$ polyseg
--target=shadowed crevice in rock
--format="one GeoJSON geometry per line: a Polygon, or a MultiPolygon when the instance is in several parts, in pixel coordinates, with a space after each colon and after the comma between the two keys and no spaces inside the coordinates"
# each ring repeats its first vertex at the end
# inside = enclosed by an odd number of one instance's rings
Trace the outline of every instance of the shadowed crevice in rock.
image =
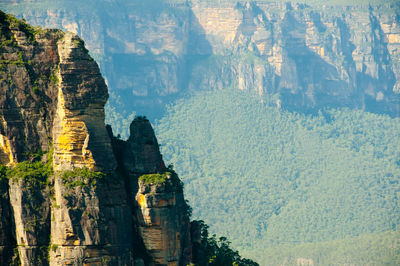
{"type": "Polygon", "coordinates": [[[133,227],[133,244],[137,256],[143,259],[145,263],[156,263],[156,265],[186,265],[190,262],[191,252],[191,244],[190,240],[188,208],[183,197],[182,183],[175,173],[169,173],[170,178],[162,183],[144,183],[140,181],[142,175],[166,175],[169,170],[165,167],[154,132],[150,123],[145,117],[136,117],[130,127],[131,134],[128,140],[124,141],[112,136],[111,127],[107,127],[112,140],[113,150],[116,156],[120,173],[124,175],[125,187],[132,207],[133,227]]]}
{"type": "Polygon", "coordinates": [[[9,187],[8,183],[6,179],[0,179],[0,265],[10,265],[14,254],[14,248],[16,248],[15,231],[15,227],[14,220],[9,197],[9,187]]]}
{"type": "MultiPolygon", "coordinates": [[[[74,34],[56,30],[36,29],[10,16],[0,13],[0,37],[1,42],[0,64],[0,104],[0,163],[14,169],[9,173],[0,176],[0,260],[5,266],[18,256],[22,265],[104,264],[109,265],[152,265],[157,259],[146,246],[147,236],[142,234],[140,225],[141,217],[136,199],[139,188],[138,178],[143,174],[162,172],[166,170],[150,121],[139,117],[132,122],[131,137],[128,141],[122,141],[112,135],[112,130],[104,125],[104,105],[108,97],[107,87],[96,63],[89,55],[82,40],[74,34]],[[53,173],[48,167],[52,165],[53,173]]],[[[190,241],[176,236],[187,225],[170,223],[167,227],[162,227],[159,241],[165,244],[160,252],[164,262],[173,261],[177,265],[190,260],[190,254],[180,252],[180,244],[183,240],[186,248],[190,248],[190,241]],[[166,245],[164,236],[168,236],[166,245]]],[[[162,212],[160,219],[189,219],[184,209],[175,208],[162,212]]],[[[180,204],[185,204],[179,181],[166,197],[178,197],[180,204]]]]}

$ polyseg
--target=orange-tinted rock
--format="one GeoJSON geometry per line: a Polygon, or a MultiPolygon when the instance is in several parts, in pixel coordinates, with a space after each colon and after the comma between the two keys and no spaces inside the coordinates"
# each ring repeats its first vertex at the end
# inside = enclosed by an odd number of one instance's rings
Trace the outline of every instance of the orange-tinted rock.
{"type": "Polygon", "coordinates": [[[54,145],[55,148],[54,165],[55,170],[77,167],[85,167],[91,169],[110,171],[115,170],[116,166],[116,162],[112,152],[110,140],[104,125],[104,106],[107,100],[108,96],[107,88],[97,66],[96,62],[91,59],[87,53],[81,40],[75,34],[67,33],[58,43],[58,52],[60,60],[57,76],[61,79],[58,87],[56,115],[53,127],[55,129],[53,133],[54,145]]]}
{"type": "Polygon", "coordinates": [[[144,182],[139,182],[139,190],[136,196],[136,200],[138,203],[137,217],[139,224],[139,231],[145,246],[153,260],[158,265],[185,265],[189,264],[190,246],[189,218],[187,214],[187,206],[184,200],[182,186],[180,181],[176,174],[168,174],[165,183],[157,184],[147,184],[144,182]]]}
{"type": "Polygon", "coordinates": [[[104,121],[104,106],[108,97],[107,87],[96,63],[88,54],[81,39],[74,34],[54,30],[34,29],[23,22],[0,12],[0,164],[16,167],[18,163],[28,160],[34,163],[49,162],[54,171],[46,180],[16,172],[9,181],[0,175],[0,263],[7,265],[15,256],[14,251],[18,253],[21,265],[152,265],[161,261],[153,251],[153,244],[158,245],[156,253],[165,258],[165,265],[187,264],[190,259],[190,245],[188,229],[189,218],[186,212],[181,183],[176,175],[162,187],[156,187],[154,196],[144,195],[138,198],[140,205],[136,201],[136,195],[139,187],[138,178],[141,174],[162,172],[166,170],[153,129],[147,119],[139,118],[133,121],[131,127],[131,136],[128,141],[117,140],[106,128],[104,121]],[[155,210],[155,215],[147,216],[138,206],[146,204],[155,210]],[[96,175],[93,171],[102,171],[103,175],[96,175]],[[88,170],[67,172],[79,168],[88,170]]]}

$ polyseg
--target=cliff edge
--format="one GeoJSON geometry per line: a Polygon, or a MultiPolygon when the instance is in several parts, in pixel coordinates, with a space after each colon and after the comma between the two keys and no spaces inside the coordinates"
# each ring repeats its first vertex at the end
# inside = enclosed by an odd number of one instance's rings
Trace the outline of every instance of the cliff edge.
{"type": "Polygon", "coordinates": [[[188,265],[191,249],[188,208],[184,199],[182,183],[173,171],[165,167],[154,132],[148,120],[141,116],[131,123],[131,137],[126,141],[113,137],[111,128],[106,127],[104,121],[104,106],[108,98],[107,87],[99,71],[97,63],[89,56],[82,40],[72,33],[49,29],[35,28],[0,11],[0,218],[0,265],[20,264],[25,265],[188,265]]]}
{"type": "Polygon", "coordinates": [[[279,107],[302,112],[316,112],[320,109],[346,107],[387,114],[397,118],[400,114],[400,23],[399,15],[400,5],[398,1],[305,1],[313,4],[277,1],[135,1],[108,0],[104,1],[84,1],[79,6],[67,4],[63,1],[55,1],[49,6],[43,0],[0,3],[0,7],[28,20],[31,24],[65,29],[76,33],[83,38],[100,65],[111,92],[107,113],[115,131],[126,138],[130,120],[126,118],[136,113],[145,113],[152,119],[162,117],[167,103],[183,97],[187,92],[234,87],[244,91],[254,91],[262,97],[273,98],[279,107]]]}

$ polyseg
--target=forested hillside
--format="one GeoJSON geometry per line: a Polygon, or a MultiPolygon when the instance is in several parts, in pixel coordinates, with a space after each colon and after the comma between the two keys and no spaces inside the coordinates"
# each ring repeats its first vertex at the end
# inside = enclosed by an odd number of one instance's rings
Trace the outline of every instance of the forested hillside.
{"type": "Polygon", "coordinates": [[[348,263],[379,264],[383,259],[400,263],[398,235],[400,228],[400,151],[400,119],[356,110],[344,109],[324,110],[313,116],[280,110],[271,100],[234,89],[226,89],[196,93],[169,106],[166,116],[157,123],[156,129],[166,161],[174,165],[185,183],[185,193],[192,205],[194,217],[203,217],[211,227],[211,231],[228,236],[242,253],[264,264],[269,260],[279,261],[292,256],[296,258],[308,254],[315,261],[333,262],[340,254],[348,258],[348,263]],[[371,255],[360,259],[360,250],[371,255]],[[341,253],[340,249],[335,250],[342,245],[348,247],[341,253]],[[391,243],[387,245],[378,245],[376,241],[391,243]]]}
{"type": "Polygon", "coordinates": [[[200,218],[210,225],[210,234],[227,235],[236,249],[264,265],[289,264],[312,264],[399,265],[400,183],[400,4],[398,0],[300,0],[288,1],[180,0],[1,0],[0,8],[37,25],[68,30],[83,38],[90,53],[97,62],[110,90],[110,98],[106,108],[106,121],[122,139],[128,138],[129,124],[135,115],[146,115],[152,122],[159,118],[156,129],[166,161],[173,164],[186,185],[185,192],[193,208],[194,218],[200,218]]]}

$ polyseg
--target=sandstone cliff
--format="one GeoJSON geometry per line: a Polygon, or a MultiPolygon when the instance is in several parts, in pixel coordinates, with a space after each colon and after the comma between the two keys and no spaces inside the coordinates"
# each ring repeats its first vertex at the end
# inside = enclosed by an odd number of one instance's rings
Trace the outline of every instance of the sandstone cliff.
{"type": "Polygon", "coordinates": [[[112,0],[93,3],[85,2],[78,7],[60,1],[44,7],[39,0],[34,3],[19,0],[17,5],[3,4],[4,8],[22,16],[35,25],[63,28],[76,33],[86,40],[94,56],[99,62],[111,90],[110,113],[116,125],[127,124],[126,117],[133,112],[146,113],[152,118],[160,116],[166,103],[181,96],[188,91],[206,89],[218,89],[233,86],[243,90],[253,90],[266,97],[274,97],[282,106],[290,109],[315,110],[319,108],[345,106],[398,116],[400,112],[399,106],[400,52],[399,4],[392,1],[386,4],[364,5],[320,5],[259,1],[182,1],[134,1],[112,0]]]}
{"type": "Polygon", "coordinates": [[[131,136],[127,142],[113,136],[110,128],[106,128],[104,121],[104,106],[108,98],[107,87],[99,71],[97,63],[89,56],[82,40],[72,33],[32,27],[25,22],[0,12],[0,217],[0,264],[45,265],[186,265],[190,260],[190,237],[188,207],[183,197],[182,184],[174,172],[167,172],[154,133],[148,120],[141,117],[133,121],[131,127],[131,136]],[[145,179],[154,176],[166,176],[161,180],[145,179]]]}

